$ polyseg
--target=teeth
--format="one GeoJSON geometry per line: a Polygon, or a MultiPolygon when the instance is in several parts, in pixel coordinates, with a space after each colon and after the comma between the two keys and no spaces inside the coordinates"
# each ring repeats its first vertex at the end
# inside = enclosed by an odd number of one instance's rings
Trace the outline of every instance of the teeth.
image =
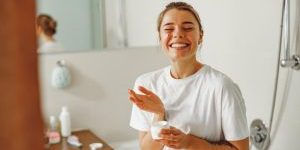
{"type": "Polygon", "coordinates": [[[170,47],[175,48],[182,48],[188,46],[188,44],[180,43],[175,43],[170,45],[172,46],[170,47]]]}

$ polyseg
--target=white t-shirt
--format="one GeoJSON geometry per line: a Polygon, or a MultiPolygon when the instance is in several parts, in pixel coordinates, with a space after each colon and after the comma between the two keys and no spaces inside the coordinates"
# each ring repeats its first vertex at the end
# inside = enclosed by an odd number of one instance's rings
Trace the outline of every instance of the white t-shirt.
{"type": "MultiPolygon", "coordinates": [[[[167,120],[171,126],[174,126],[182,131],[210,141],[215,142],[224,140],[229,141],[241,140],[249,136],[249,133],[247,123],[245,104],[239,88],[232,80],[222,73],[214,69],[207,65],[205,65],[194,74],[183,79],[175,79],[170,76],[170,66],[156,71],[144,74],[138,77],[135,84],[134,89],[137,93],[142,93],[136,89],[139,86],[143,86],[158,95],[163,102],[167,115],[167,120]]],[[[140,131],[149,131],[154,115],[151,113],[141,110],[135,105],[133,105],[131,118],[130,122],[130,126],[140,131]]]]}
{"type": "Polygon", "coordinates": [[[52,41],[47,41],[43,43],[38,50],[38,52],[42,53],[49,52],[60,52],[64,50],[62,46],[58,42],[52,41]]]}

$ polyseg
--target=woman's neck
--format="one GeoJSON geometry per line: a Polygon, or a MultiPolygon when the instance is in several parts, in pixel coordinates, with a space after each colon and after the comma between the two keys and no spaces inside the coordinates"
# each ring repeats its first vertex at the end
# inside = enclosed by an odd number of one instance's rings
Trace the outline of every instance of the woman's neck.
{"type": "Polygon", "coordinates": [[[54,36],[48,36],[44,34],[42,34],[42,40],[45,42],[53,42],[56,40],[52,37],[54,36]]]}
{"type": "Polygon", "coordinates": [[[171,76],[176,79],[180,79],[185,78],[197,72],[203,65],[195,59],[191,60],[181,61],[172,62],[171,67],[171,76]]]}

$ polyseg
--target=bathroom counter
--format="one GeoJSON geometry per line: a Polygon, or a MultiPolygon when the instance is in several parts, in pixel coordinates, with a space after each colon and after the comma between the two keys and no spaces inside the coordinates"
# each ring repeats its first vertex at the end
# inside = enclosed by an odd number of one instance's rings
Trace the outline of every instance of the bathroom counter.
{"type": "Polygon", "coordinates": [[[82,144],[83,145],[79,148],[73,146],[68,144],[66,138],[62,138],[61,142],[57,144],[51,144],[48,150],[90,150],[90,149],[89,145],[92,143],[99,143],[99,142],[103,144],[103,148],[102,146],[101,150],[112,150],[114,149],[110,146],[104,141],[98,137],[89,130],[82,130],[78,131],[72,132],[72,135],[76,135],[79,139],[79,140],[82,144]]]}

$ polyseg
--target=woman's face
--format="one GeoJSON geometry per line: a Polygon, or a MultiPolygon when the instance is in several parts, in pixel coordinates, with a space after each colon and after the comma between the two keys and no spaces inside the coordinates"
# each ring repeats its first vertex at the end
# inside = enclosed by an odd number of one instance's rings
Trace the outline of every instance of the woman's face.
{"type": "Polygon", "coordinates": [[[162,48],[165,52],[171,59],[173,61],[184,60],[189,59],[193,59],[196,57],[196,53],[198,45],[202,42],[202,35],[200,35],[200,32],[198,23],[196,19],[192,13],[188,11],[182,10],[172,9],[168,11],[167,11],[164,16],[162,21],[161,26],[159,33],[160,37],[160,41],[162,48]]]}
{"type": "Polygon", "coordinates": [[[42,31],[41,27],[40,26],[36,24],[36,33],[37,37],[39,37],[42,31]]]}

